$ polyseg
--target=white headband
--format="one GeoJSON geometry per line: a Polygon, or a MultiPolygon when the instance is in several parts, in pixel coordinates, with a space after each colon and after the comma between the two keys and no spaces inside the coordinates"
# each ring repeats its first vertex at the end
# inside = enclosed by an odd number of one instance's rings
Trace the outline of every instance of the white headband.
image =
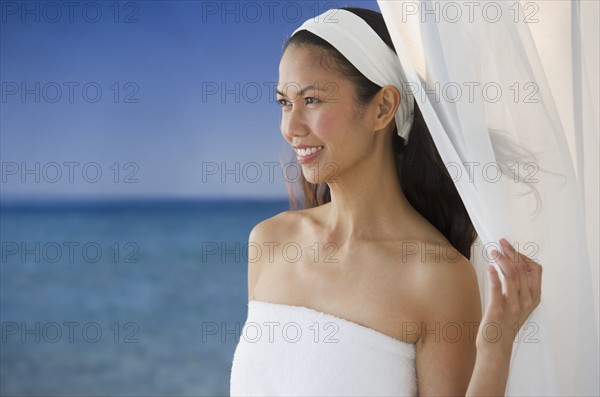
{"type": "Polygon", "coordinates": [[[398,134],[408,142],[408,137],[414,118],[414,98],[412,92],[406,89],[407,85],[405,74],[398,57],[394,52],[364,20],[350,11],[339,9],[326,11],[317,17],[306,20],[300,27],[293,32],[292,36],[300,30],[307,30],[325,40],[335,48],[367,78],[374,83],[381,87],[388,85],[392,85],[398,88],[402,97],[395,116],[398,134]]]}

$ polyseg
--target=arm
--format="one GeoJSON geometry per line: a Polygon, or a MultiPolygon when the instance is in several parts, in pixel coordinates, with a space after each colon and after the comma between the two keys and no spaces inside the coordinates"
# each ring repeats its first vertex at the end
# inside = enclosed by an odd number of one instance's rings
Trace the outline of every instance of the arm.
{"type": "Polygon", "coordinates": [[[481,307],[478,283],[474,267],[466,258],[460,255],[460,259],[431,261],[419,264],[422,269],[419,278],[419,295],[424,306],[422,310],[423,316],[419,330],[416,363],[419,396],[465,396],[477,357],[476,343],[477,327],[481,320],[481,307]]]}
{"type": "Polygon", "coordinates": [[[446,262],[426,264],[422,286],[427,293],[424,326],[430,333],[421,332],[417,348],[417,372],[420,395],[503,396],[505,392],[514,337],[514,326],[517,321],[520,328],[540,301],[541,266],[503,244],[503,249],[510,256],[500,256],[497,261],[507,280],[507,294],[502,294],[501,284],[495,271],[488,273],[490,280],[490,300],[484,317],[481,321],[481,309],[477,280],[473,267],[466,258],[450,263],[446,262]],[[498,340],[483,337],[484,326],[491,323],[502,328],[503,339],[498,340]],[[448,324],[462,324],[462,337],[457,339],[448,324]],[[437,332],[442,337],[435,339],[437,332]]]}
{"type": "MultiPolygon", "coordinates": [[[[260,257],[258,260],[248,261],[248,301],[254,300],[254,288],[257,283],[260,272],[260,257]]],[[[250,251],[255,244],[260,244],[259,240],[259,236],[262,234],[261,229],[261,224],[258,224],[251,230],[248,241],[248,252],[250,257],[250,251]]]]}
{"type": "Polygon", "coordinates": [[[542,269],[541,265],[515,250],[506,240],[502,239],[501,243],[503,254],[495,254],[496,261],[505,277],[506,283],[506,293],[502,293],[502,288],[498,274],[491,267],[487,270],[490,283],[490,300],[477,337],[477,360],[470,384],[466,396],[504,396],[509,372],[509,367],[515,333],[515,322],[520,329],[532,312],[539,304],[541,300],[541,277],[542,269]],[[502,329],[502,338],[484,338],[482,331],[486,324],[492,324],[502,329]]]}
{"type": "Polygon", "coordinates": [[[289,211],[284,212],[262,221],[255,226],[251,231],[248,240],[248,254],[249,258],[248,265],[248,301],[255,299],[254,290],[258,282],[261,273],[264,267],[269,264],[268,244],[278,240],[273,236],[281,236],[279,231],[289,229],[286,225],[286,217],[289,211]]]}
{"type": "Polygon", "coordinates": [[[248,241],[248,256],[254,260],[248,260],[248,300],[250,301],[254,299],[254,289],[258,282],[259,277],[264,264],[263,252],[265,247],[264,242],[268,240],[266,237],[270,228],[269,219],[265,220],[258,224],[251,230],[248,241]],[[255,252],[259,254],[254,257],[255,252]]]}

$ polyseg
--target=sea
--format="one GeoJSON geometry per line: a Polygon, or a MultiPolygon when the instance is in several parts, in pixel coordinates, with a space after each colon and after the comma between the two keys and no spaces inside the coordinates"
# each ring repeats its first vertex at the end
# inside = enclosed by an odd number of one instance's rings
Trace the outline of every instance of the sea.
{"type": "Polygon", "coordinates": [[[115,200],[109,201],[69,201],[3,202],[0,208],[0,322],[1,326],[0,357],[0,396],[228,396],[232,358],[247,314],[248,235],[256,224],[289,208],[287,200],[115,200]]]}

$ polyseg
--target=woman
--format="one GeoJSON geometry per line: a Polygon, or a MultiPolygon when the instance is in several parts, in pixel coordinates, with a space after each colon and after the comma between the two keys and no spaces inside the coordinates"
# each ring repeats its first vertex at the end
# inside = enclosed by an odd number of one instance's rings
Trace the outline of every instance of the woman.
{"type": "Polygon", "coordinates": [[[262,248],[263,255],[248,265],[249,312],[234,358],[231,377],[231,395],[504,395],[514,337],[541,299],[541,266],[513,249],[508,240],[501,240],[502,253],[491,252],[506,280],[505,294],[496,271],[489,267],[490,299],[483,319],[476,273],[469,259],[476,232],[428,132],[415,102],[396,77],[404,74],[392,58],[394,47],[381,15],[373,10],[346,7],[331,14],[331,21],[306,21],[285,44],[279,70],[278,99],[282,107],[281,132],[294,149],[302,169],[303,209],[285,212],[259,223],[250,234],[249,243],[262,248]]]}

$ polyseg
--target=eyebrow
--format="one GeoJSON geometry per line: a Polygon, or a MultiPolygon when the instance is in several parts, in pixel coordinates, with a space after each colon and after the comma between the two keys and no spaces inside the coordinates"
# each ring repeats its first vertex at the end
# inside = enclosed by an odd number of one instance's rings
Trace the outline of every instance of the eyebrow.
{"type": "MultiPolygon", "coordinates": [[[[314,85],[307,86],[301,89],[298,93],[298,95],[300,95],[304,94],[307,90],[315,88],[318,90],[320,90],[318,87],[313,84],[314,85]]],[[[284,97],[287,97],[284,93],[277,89],[276,92],[278,94],[284,97]]]]}

